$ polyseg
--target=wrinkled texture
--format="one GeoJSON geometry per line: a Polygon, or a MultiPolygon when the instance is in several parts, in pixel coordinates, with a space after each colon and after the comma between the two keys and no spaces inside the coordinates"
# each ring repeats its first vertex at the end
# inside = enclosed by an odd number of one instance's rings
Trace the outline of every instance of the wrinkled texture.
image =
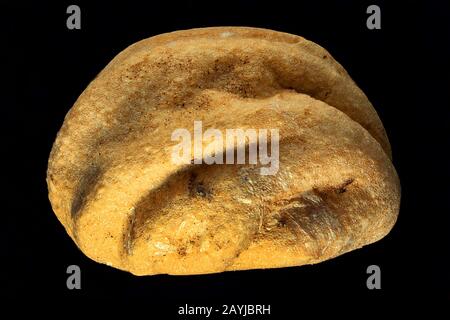
{"type": "Polygon", "coordinates": [[[345,71],[323,48],[299,36],[256,28],[223,27],[186,30],[159,35],[133,44],[114,58],[83,92],[67,115],[55,141],[49,160],[47,178],[50,200],[55,213],[79,248],[92,259],[138,275],[168,274],[199,274],[245,269],[296,266],[323,261],[381,239],[388,233],[396,221],[400,199],[400,185],[392,163],[390,146],[382,124],[370,102],[345,71]],[[193,120],[203,120],[203,129],[252,128],[280,128],[280,168],[276,175],[260,176],[258,165],[182,165],[171,162],[172,147],[178,143],[170,138],[175,128],[185,128],[193,132],[193,120]]]}

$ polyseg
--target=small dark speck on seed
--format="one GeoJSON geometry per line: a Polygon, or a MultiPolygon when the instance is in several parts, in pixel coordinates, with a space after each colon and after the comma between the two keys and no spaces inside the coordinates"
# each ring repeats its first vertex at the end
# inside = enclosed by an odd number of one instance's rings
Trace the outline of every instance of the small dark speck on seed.
{"type": "Polygon", "coordinates": [[[198,196],[205,197],[207,196],[207,191],[203,185],[197,185],[196,188],[196,193],[198,196]]]}
{"type": "Polygon", "coordinates": [[[186,248],[184,247],[180,247],[178,250],[178,254],[181,256],[185,256],[186,254],[186,248]]]}
{"type": "Polygon", "coordinates": [[[355,179],[351,178],[349,179],[348,179],[340,186],[336,189],[336,193],[341,194],[346,192],[347,191],[347,187],[352,183],[355,181],[353,180],[355,179]]]}

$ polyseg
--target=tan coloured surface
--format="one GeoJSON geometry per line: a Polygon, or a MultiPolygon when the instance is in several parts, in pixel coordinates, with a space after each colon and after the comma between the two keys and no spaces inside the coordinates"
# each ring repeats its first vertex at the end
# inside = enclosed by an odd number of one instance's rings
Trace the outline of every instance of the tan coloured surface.
{"type": "Polygon", "coordinates": [[[92,259],[140,275],[164,273],[175,274],[195,274],[257,268],[270,268],[317,263],[381,239],[388,233],[396,221],[400,199],[400,184],[390,158],[390,146],[381,122],[367,98],[338,63],[323,48],[298,36],[263,29],[225,27],[178,31],[143,40],[127,48],[112,60],[81,95],[67,115],[51,151],[47,175],[50,202],[58,218],[82,251],[92,259]],[[203,120],[203,128],[280,128],[280,169],[275,176],[261,176],[258,167],[248,165],[176,165],[171,160],[172,147],[178,142],[170,141],[175,128],[188,128],[192,133],[194,120],[203,120]]]}

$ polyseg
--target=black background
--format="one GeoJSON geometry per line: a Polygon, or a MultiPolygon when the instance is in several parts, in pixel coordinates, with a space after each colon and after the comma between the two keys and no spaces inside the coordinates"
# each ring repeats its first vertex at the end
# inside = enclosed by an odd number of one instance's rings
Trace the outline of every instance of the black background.
{"type": "Polygon", "coordinates": [[[202,305],[219,305],[223,303],[248,303],[271,304],[273,315],[290,314],[313,308],[319,313],[332,301],[340,301],[343,309],[357,301],[370,304],[378,308],[388,302],[413,301],[449,302],[450,208],[450,165],[447,151],[449,147],[450,107],[449,103],[450,7],[442,1],[403,2],[365,1],[208,1],[169,1],[125,1],[120,3],[73,1],[21,3],[2,6],[3,60],[4,87],[2,117],[6,138],[3,142],[2,155],[7,164],[4,168],[3,216],[2,241],[3,280],[1,288],[2,294],[14,298],[42,298],[77,299],[115,298],[130,302],[143,298],[150,310],[176,316],[177,306],[187,303],[202,305]],[[79,95],[100,70],[119,52],[136,41],[161,33],[187,28],[226,25],[251,26],[268,28],[300,35],[325,47],[345,68],[374,104],[386,128],[392,145],[394,161],[402,183],[402,201],[398,222],[390,234],[379,242],[318,265],[268,270],[256,270],[197,276],[166,276],[138,277],[94,262],[83,255],[67,235],[51,210],[45,181],[47,161],[52,144],[66,114],[79,95]],[[72,264],[80,265],[82,272],[82,289],[70,291],[66,287],[66,267],[72,264]],[[366,7],[371,4],[380,5],[382,13],[382,30],[366,29],[366,7]],[[382,275],[382,290],[366,289],[366,267],[372,264],[380,265],[382,275]],[[82,13],[81,30],[68,30],[66,9],[69,4],[79,4],[82,13]]]}

